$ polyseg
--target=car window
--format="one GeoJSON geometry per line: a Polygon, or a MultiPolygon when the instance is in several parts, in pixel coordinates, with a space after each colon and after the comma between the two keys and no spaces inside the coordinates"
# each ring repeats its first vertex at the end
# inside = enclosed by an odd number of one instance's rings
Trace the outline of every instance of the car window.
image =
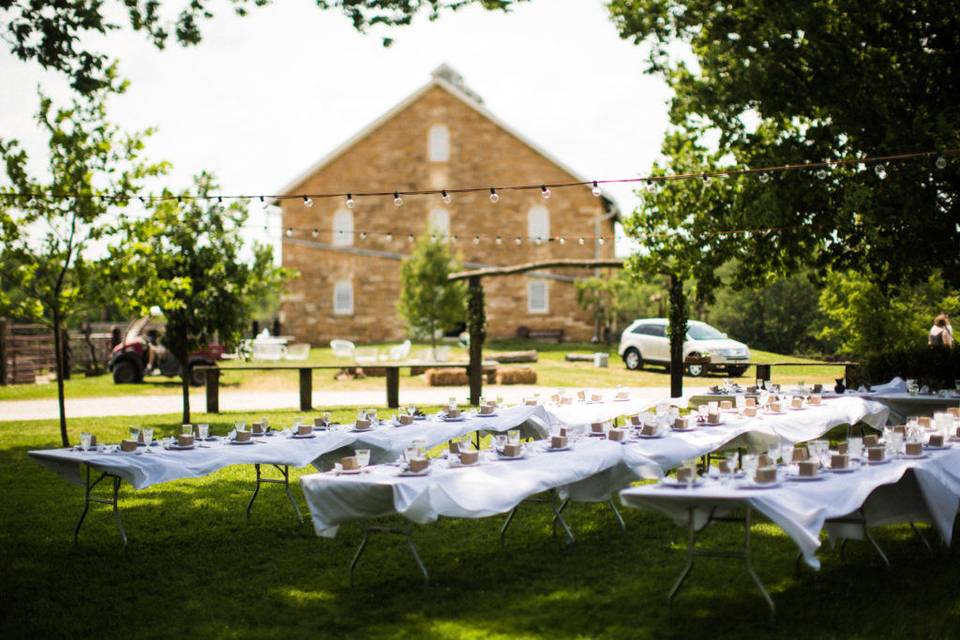
{"type": "Polygon", "coordinates": [[[709,325],[700,323],[696,324],[692,323],[688,325],[688,336],[695,340],[702,340],[721,339],[724,337],[720,331],[709,325]]]}
{"type": "Polygon", "coordinates": [[[636,334],[655,336],[658,337],[665,337],[664,328],[662,325],[645,324],[639,325],[631,331],[636,334]]]}

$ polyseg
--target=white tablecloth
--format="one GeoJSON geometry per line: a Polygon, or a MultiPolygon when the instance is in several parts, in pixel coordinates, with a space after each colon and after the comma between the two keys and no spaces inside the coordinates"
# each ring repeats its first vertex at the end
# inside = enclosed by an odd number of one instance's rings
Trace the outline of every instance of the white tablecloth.
{"type": "Polygon", "coordinates": [[[626,506],[653,510],[666,515],[682,526],[687,524],[690,508],[694,509],[695,527],[700,528],[705,524],[711,509],[727,510],[740,506],[748,506],[760,512],[784,530],[796,542],[809,566],[820,568],[815,554],[820,545],[820,533],[827,519],[844,517],[854,513],[863,506],[869,526],[914,520],[932,522],[949,545],[954,519],[960,505],[960,448],[930,453],[928,457],[920,460],[893,460],[885,464],[867,466],[848,474],[826,474],[824,480],[811,482],[784,482],[777,488],[747,489],[710,480],[698,489],[679,489],[656,485],[624,489],[619,495],[626,506]],[[877,491],[883,487],[900,483],[909,469],[915,474],[920,496],[912,496],[908,493],[877,491]]]}
{"type": "Polygon", "coordinates": [[[144,453],[145,447],[139,447],[137,454],[120,452],[106,453],[99,451],[85,453],[76,449],[58,449],[29,451],[30,455],[40,463],[52,469],[70,481],[82,484],[80,469],[83,464],[119,477],[137,489],[172,480],[203,477],[224,467],[236,464],[274,464],[301,467],[308,465],[326,453],[346,446],[354,440],[354,434],[344,431],[329,431],[315,434],[315,438],[295,439],[279,433],[272,436],[253,438],[254,444],[246,445],[224,444],[222,440],[205,442],[205,446],[187,450],[165,450],[159,446],[150,446],[151,453],[144,453]]]}
{"type": "Polygon", "coordinates": [[[399,514],[416,523],[429,523],[441,516],[464,518],[480,518],[508,512],[527,498],[551,489],[559,489],[562,496],[582,500],[604,500],[629,481],[630,473],[622,464],[622,445],[600,439],[583,439],[567,452],[546,452],[542,442],[527,444],[527,459],[506,461],[484,459],[479,466],[464,468],[449,468],[446,461],[435,460],[428,475],[420,477],[399,477],[400,467],[381,465],[359,475],[338,475],[319,473],[302,476],[300,480],[317,534],[326,537],[335,537],[338,525],[353,520],[399,514]]]}
{"type": "Polygon", "coordinates": [[[742,418],[733,413],[722,413],[724,424],[712,427],[699,427],[690,432],[669,432],[659,439],[643,439],[625,446],[625,462],[638,476],[649,479],[659,478],[686,460],[696,458],[724,447],[765,447],[779,444],[801,442],[818,438],[835,427],[844,424],[854,425],[861,422],[880,430],[886,421],[888,410],[881,404],[857,397],[838,397],[824,402],[821,406],[796,411],[787,409],[780,415],[762,414],[754,418],[742,418]]]}
{"type": "Polygon", "coordinates": [[[946,398],[933,395],[912,395],[903,391],[896,393],[878,393],[865,395],[870,399],[883,404],[890,410],[890,418],[896,424],[904,424],[910,416],[931,416],[936,412],[944,411],[949,407],[960,407],[960,395],[946,398]]]}
{"type": "Polygon", "coordinates": [[[551,424],[572,427],[588,425],[594,422],[608,421],[620,417],[637,414],[648,410],[660,402],[669,403],[680,406],[686,407],[686,400],[676,399],[671,400],[650,398],[632,398],[624,401],[606,400],[595,402],[576,402],[567,405],[550,403],[544,406],[550,418],[551,424]]]}

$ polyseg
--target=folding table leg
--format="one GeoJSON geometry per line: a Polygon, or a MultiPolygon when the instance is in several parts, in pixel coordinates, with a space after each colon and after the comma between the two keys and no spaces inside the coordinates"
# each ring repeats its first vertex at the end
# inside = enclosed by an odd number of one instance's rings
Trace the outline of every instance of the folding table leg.
{"type": "Polygon", "coordinates": [[[414,559],[424,578],[424,583],[429,585],[429,573],[419,554],[416,546],[412,538],[412,533],[410,529],[404,528],[372,527],[365,527],[362,539],[353,557],[349,566],[349,574],[350,584],[353,585],[355,569],[368,543],[370,534],[375,533],[383,533],[403,536],[410,552],[414,559]]]}
{"type": "Polygon", "coordinates": [[[293,508],[299,523],[304,523],[301,511],[294,496],[290,490],[289,479],[289,466],[273,464],[271,465],[280,472],[282,479],[265,478],[262,473],[260,464],[255,464],[256,478],[254,492],[249,501],[246,510],[246,519],[249,520],[254,503],[259,493],[261,484],[278,484],[283,485],[284,491],[290,502],[293,508]]]}
{"type": "Polygon", "coordinates": [[[119,510],[119,490],[121,481],[119,477],[104,472],[95,480],[91,481],[91,467],[87,464],[85,477],[84,500],[84,507],[74,529],[73,537],[74,545],[78,545],[79,532],[89,511],[90,503],[108,504],[112,507],[116,526],[120,535],[124,547],[126,547],[128,540],[121,518],[119,510]],[[112,479],[112,495],[110,499],[95,497],[92,493],[98,484],[108,477],[112,479]]]}
{"type": "Polygon", "coordinates": [[[607,502],[607,503],[613,512],[614,515],[622,532],[626,532],[626,525],[619,510],[614,501],[611,497],[607,502]]]}
{"type": "Polygon", "coordinates": [[[752,565],[751,544],[752,509],[748,507],[746,511],[745,519],[744,550],[744,555],[747,571],[770,608],[771,618],[775,615],[775,604],[756,573],[755,572],[752,565]]]}
{"type": "Polygon", "coordinates": [[[932,547],[930,543],[920,530],[917,528],[915,523],[911,520],[910,525],[913,532],[921,541],[928,551],[933,551],[932,547]]]}

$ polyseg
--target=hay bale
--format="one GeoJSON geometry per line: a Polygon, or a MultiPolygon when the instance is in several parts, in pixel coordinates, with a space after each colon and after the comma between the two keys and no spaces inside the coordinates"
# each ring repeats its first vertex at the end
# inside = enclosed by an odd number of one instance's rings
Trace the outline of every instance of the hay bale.
{"type": "Polygon", "coordinates": [[[527,351],[516,351],[490,355],[487,359],[501,363],[515,363],[538,362],[538,352],[535,350],[529,350],[527,351]]]}
{"type": "Polygon", "coordinates": [[[426,371],[423,375],[423,379],[428,386],[465,386],[469,383],[467,373],[464,369],[454,368],[433,368],[426,371]]]}
{"type": "Polygon", "coordinates": [[[500,368],[497,373],[496,378],[496,383],[503,385],[528,384],[537,384],[537,373],[534,369],[527,367],[512,367],[510,368],[500,368]]]}

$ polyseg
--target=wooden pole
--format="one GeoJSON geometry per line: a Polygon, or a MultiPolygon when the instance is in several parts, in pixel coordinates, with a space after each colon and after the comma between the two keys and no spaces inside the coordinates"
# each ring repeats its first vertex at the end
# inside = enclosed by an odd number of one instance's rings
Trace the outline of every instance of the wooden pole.
{"type": "Polygon", "coordinates": [[[683,377],[684,369],[683,346],[686,336],[687,326],[686,302],[683,290],[683,280],[676,274],[671,274],[669,294],[670,302],[670,316],[669,320],[671,365],[670,369],[671,383],[671,397],[676,398],[683,396],[683,377]]]}
{"type": "Polygon", "coordinates": [[[7,384],[7,350],[6,346],[7,338],[7,325],[8,321],[4,318],[0,318],[0,386],[3,386],[7,384]]]}
{"type": "Polygon", "coordinates": [[[468,329],[470,338],[469,351],[469,368],[468,373],[470,392],[470,405],[478,405],[482,394],[483,374],[482,366],[483,358],[483,344],[485,340],[485,305],[484,294],[480,275],[473,275],[468,280],[468,329]]]}

